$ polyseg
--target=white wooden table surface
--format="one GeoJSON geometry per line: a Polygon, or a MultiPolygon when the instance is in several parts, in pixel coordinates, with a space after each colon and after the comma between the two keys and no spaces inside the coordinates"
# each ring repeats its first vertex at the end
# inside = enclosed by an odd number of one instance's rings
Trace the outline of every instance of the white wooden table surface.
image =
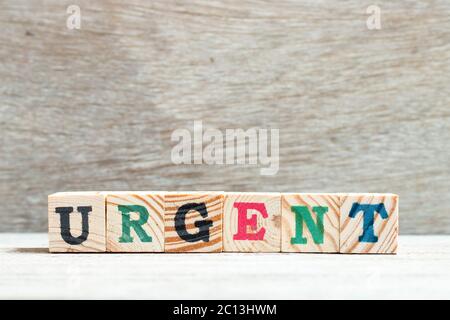
{"type": "Polygon", "coordinates": [[[0,298],[73,299],[235,299],[292,299],[335,298],[339,299],[360,298],[450,298],[450,236],[401,236],[399,253],[395,255],[368,255],[262,254],[51,254],[47,252],[47,234],[17,234],[0,233],[0,298]]]}

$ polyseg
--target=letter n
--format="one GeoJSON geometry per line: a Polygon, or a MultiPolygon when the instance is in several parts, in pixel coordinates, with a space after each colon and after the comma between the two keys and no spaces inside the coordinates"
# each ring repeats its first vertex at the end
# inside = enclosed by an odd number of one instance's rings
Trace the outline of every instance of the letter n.
{"type": "Polygon", "coordinates": [[[315,244],[323,244],[324,240],[324,221],[323,223],[324,216],[328,211],[328,207],[316,206],[312,207],[312,211],[316,214],[316,223],[314,220],[310,211],[309,211],[307,206],[292,206],[291,210],[295,215],[296,228],[295,237],[291,238],[291,244],[307,244],[307,238],[304,237],[303,232],[303,227],[305,223],[312,236],[313,240],[315,244]]]}

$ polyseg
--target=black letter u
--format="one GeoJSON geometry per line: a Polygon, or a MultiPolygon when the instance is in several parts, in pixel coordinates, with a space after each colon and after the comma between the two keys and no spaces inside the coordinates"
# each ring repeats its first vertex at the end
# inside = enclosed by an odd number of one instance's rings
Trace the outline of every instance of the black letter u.
{"type": "Polygon", "coordinates": [[[72,236],[70,229],[70,215],[73,211],[73,207],[58,207],[54,209],[56,213],[60,214],[61,235],[64,241],[69,244],[74,245],[78,245],[82,243],[87,239],[89,232],[89,228],[88,215],[92,210],[92,206],[77,206],[77,211],[81,214],[82,218],[82,232],[80,236],[76,237],[72,236]]]}

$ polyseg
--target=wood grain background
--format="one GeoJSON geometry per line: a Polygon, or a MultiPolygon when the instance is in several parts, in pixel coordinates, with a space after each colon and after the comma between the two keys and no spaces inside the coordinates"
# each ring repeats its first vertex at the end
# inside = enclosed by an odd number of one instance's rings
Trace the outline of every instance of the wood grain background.
{"type": "Polygon", "coordinates": [[[45,231],[47,227],[47,194],[59,191],[96,189],[103,190],[186,190],[342,192],[346,191],[391,192],[400,194],[400,229],[402,233],[450,233],[450,2],[446,0],[387,1],[343,0],[264,1],[260,0],[195,1],[118,1],[0,0],[0,231],[45,231]],[[280,128],[280,170],[276,176],[261,176],[257,167],[189,165],[173,165],[170,158],[172,130],[192,126],[194,120],[202,120],[207,128],[280,128]],[[81,31],[66,28],[66,6],[76,3],[81,7],[82,20],[81,31]],[[375,3],[381,7],[382,30],[368,30],[366,8],[375,3]]]}

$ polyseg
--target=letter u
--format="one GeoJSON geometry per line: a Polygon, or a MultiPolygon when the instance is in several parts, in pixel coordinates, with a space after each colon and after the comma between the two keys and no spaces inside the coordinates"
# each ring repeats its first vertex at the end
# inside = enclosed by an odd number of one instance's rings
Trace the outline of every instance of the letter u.
{"type": "Polygon", "coordinates": [[[58,207],[54,209],[56,213],[60,214],[60,218],[61,236],[65,242],[71,245],[79,245],[84,242],[87,238],[89,234],[89,222],[88,215],[92,210],[92,206],[77,206],[77,211],[81,214],[82,218],[82,232],[80,236],[76,237],[72,236],[70,229],[70,215],[73,211],[73,207],[58,207]]]}

